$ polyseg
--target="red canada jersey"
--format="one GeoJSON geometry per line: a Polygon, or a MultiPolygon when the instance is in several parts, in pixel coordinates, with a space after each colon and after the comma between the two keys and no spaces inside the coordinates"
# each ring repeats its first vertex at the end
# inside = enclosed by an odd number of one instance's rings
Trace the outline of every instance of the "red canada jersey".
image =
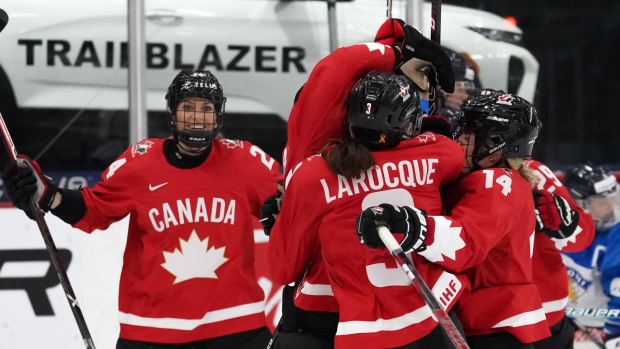
{"type": "Polygon", "coordinates": [[[264,293],[257,283],[254,268],[254,244],[252,216],[259,217],[262,200],[276,191],[277,181],[281,179],[277,163],[256,146],[244,141],[215,139],[210,155],[200,166],[190,169],[181,169],[168,164],[163,149],[164,139],[146,139],[126,151],[102,173],[102,180],[92,188],[81,188],[87,209],[84,217],[73,226],[87,232],[105,228],[126,216],[130,216],[129,228],[119,289],[120,337],[124,339],[165,343],[183,343],[227,335],[265,326],[264,293]]]}
{"type": "MultiPolygon", "coordinates": [[[[423,208],[435,214],[441,213],[442,205],[439,189],[442,185],[455,181],[460,174],[464,159],[463,149],[451,140],[429,132],[402,142],[396,149],[373,152],[377,165],[353,178],[334,175],[320,156],[314,156],[304,161],[296,170],[287,187],[283,206],[270,236],[268,252],[273,281],[286,284],[296,280],[319,255],[328,276],[332,291],[340,307],[339,323],[335,339],[335,348],[375,348],[398,347],[415,341],[431,332],[437,325],[429,308],[386,249],[373,250],[361,244],[355,230],[356,218],[365,208],[387,202],[399,205],[410,205],[423,208]]],[[[449,309],[455,304],[455,300],[470,289],[466,276],[456,276],[414,254],[412,258],[419,271],[442,305],[449,309]]],[[[297,297],[309,287],[305,279],[298,288],[297,297]]]]}
{"type": "MultiPolygon", "coordinates": [[[[392,47],[377,43],[366,43],[337,49],[318,63],[312,71],[289,115],[287,130],[288,140],[283,155],[284,173],[288,183],[296,166],[308,157],[318,153],[329,140],[342,138],[346,116],[346,101],[350,92],[359,79],[363,77],[372,70],[391,71],[394,65],[395,56],[392,47]]],[[[295,305],[302,309],[313,311],[339,312],[339,306],[335,299],[320,257],[320,251],[316,251],[315,258],[309,263],[301,281],[296,283],[296,292],[295,305]]]]}
{"type": "Polygon", "coordinates": [[[540,180],[535,189],[540,191],[544,190],[562,197],[569,203],[570,207],[579,214],[579,222],[574,234],[565,239],[557,239],[549,237],[542,232],[535,235],[533,259],[533,276],[534,284],[538,287],[549,326],[557,324],[564,316],[564,312],[568,301],[568,278],[566,268],[562,260],[560,251],[567,252],[577,252],[583,250],[591,244],[595,234],[595,229],[592,217],[574,202],[566,188],[550,169],[542,163],[534,160],[528,160],[525,164],[532,169],[534,173],[540,180]]]}
{"type": "Polygon", "coordinates": [[[517,171],[503,168],[489,168],[472,172],[448,189],[444,198],[449,216],[429,217],[428,222],[427,249],[420,253],[430,261],[438,264],[449,270],[466,274],[471,282],[472,292],[468,297],[460,299],[457,312],[467,336],[488,334],[503,331],[511,333],[524,343],[529,343],[551,336],[549,331],[538,290],[532,280],[532,250],[534,241],[535,219],[533,199],[530,185],[517,171]]]}
{"type": "Polygon", "coordinates": [[[388,72],[393,69],[395,58],[393,48],[379,43],[366,43],[338,49],[317,63],[310,75],[290,113],[287,126],[288,140],[283,155],[284,174],[285,178],[289,178],[291,170],[307,157],[318,153],[327,142],[332,139],[342,139],[346,117],[346,101],[350,92],[358,80],[373,70],[388,72]]]}

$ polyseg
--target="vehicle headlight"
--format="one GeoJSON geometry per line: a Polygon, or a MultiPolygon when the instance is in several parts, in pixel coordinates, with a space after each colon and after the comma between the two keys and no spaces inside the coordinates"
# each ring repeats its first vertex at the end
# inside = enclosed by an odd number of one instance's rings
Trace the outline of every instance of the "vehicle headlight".
{"type": "Polygon", "coordinates": [[[523,46],[522,39],[522,34],[507,31],[477,27],[467,27],[467,28],[484,36],[488,39],[495,41],[505,42],[520,46],[523,46]]]}

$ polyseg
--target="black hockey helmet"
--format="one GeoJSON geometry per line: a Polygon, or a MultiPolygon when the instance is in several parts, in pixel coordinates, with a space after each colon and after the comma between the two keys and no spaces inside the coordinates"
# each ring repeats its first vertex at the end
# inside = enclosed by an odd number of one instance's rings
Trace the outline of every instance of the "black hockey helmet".
{"type": "Polygon", "coordinates": [[[620,219],[620,187],[614,174],[600,166],[596,166],[589,164],[579,164],[567,170],[565,175],[564,184],[571,195],[579,205],[585,210],[591,213],[597,230],[601,230],[606,229],[616,224],[620,219]],[[592,202],[596,199],[600,199],[598,205],[592,202]],[[601,205],[605,206],[601,211],[601,205]]]}
{"type": "Polygon", "coordinates": [[[189,147],[196,148],[209,147],[216,136],[221,130],[223,120],[222,116],[224,112],[226,99],[223,94],[223,89],[216,77],[210,71],[198,70],[182,70],[174,79],[169,87],[165,98],[167,102],[167,110],[174,139],[177,143],[181,143],[189,147]],[[203,98],[209,100],[214,104],[216,117],[216,124],[212,130],[177,130],[176,124],[177,120],[177,110],[178,105],[183,99],[192,97],[203,98]]]}
{"type": "Polygon", "coordinates": [[[454,74],[456,84],[460,84],[470,93],[474,91],[477,87],[476,76],[475,69],[465,57],[461,54],[453,50],[444,47],[444,50],[448,53],[454,74]]]}
{"type": "Polygon", "coordinates": [[[351,137],[372,150],[380,150],[396,147],[402,139],[408,139],[418,134],[420,129],[422,118],[422,112],[420,106],[420,96],[413,82],[403,75],[387,72],[372,71],[359,80],[350,93],[347,101],[348,125],[351,137]]]}
{"type": "Polygon", "coordinates": [[[477,167],[477,162],[495,152],[502,151],[502,157],[496,164],[501,164],[507,158],[519,158],[526,159],[531,158],[533,147],[541,125],[535,107],[523,98],[506,93],[500,90],[484,89],[469,98],[463,103],[455,132],[455,139],[465,133],[475,134],[475,140],[472,159],[473,166],[477,167]]]}

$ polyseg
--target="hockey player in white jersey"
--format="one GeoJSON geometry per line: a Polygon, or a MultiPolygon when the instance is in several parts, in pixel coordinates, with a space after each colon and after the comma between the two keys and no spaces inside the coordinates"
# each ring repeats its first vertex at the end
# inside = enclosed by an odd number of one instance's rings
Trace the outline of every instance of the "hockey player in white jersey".
{"type": "Polygon", "coordinates": [[[620,348],[620,187],[612,172],[608,171],[601,167],[584,164],[580,164],[568,171],[565,178],[565,185],[574,199],[581,207],[592,215],[596,229],[596,235],[591,245],[586,249],[580,252],[570,253],[563,253],[563,260],[567,267],[569,279],[569,302],[567,306],[567,315],[574,318],[587,327],[604,328],[605,348],[620,348]]]}

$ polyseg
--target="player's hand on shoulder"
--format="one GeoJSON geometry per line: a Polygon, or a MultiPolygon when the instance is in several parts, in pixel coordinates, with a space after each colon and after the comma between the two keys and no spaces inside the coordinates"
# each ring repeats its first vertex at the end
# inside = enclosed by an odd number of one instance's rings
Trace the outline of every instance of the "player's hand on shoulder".
{"type": "Polygon", "coordinates": [[[44,176],[37,162],[23,155],[19,155],[17,160],[9,162],[5,167],[2,177],[9,198],[14,206],[25,212],[29,218],[33,218],[29,205],[30,198],[34,198],[42,211],[48,212],[58,191],[58,187],[49,177],[44,176]]]}
{"type": "MultiPolygon", "coordinates": [[[[407,25],[402,19],[387,19],[379,29],[374,41],[380,43],[394,47],[397,58],[395,62],[395,70],[400,70],[401,66],[412,59],[416,59],[430,63],[434,68],[437,81],[430,81],[434,85],[439,84],[443,90],[449,93],[454,92],[454,75],[449,57],[445,50],[438,44],[427,38],[412,26],[407,25]]],[[[426,86],[419,86],[424,90],[426,90],[426,86]]]]}
{"type": "Polygon", "coordinates": [[[371,248],[384,248],[385,246],[379,237],[378,230],[378,226],[386,226],[400,243],[401,247],[404,251],[414,250],[416,252],[423,252],[426,248],[425,241],[427,230],[427,216],[425,211],[420,209],[408,206],[399,206],[385,203],[380,205],[367,208],[357,217],[356,224],[356,231],[361,243],[366,245],[371,248]]]}
{"type": "Polygon", "coordinates": [[[562,239],[570,237],[575,231],[578,225],[579,216],[577,212],[572,209],[567,201],[562,197],[546,191],[542,191],[534,190],[533,194],[535,206],[536,220],[536,232],[542,232],[553,238],[562,239]]]}

